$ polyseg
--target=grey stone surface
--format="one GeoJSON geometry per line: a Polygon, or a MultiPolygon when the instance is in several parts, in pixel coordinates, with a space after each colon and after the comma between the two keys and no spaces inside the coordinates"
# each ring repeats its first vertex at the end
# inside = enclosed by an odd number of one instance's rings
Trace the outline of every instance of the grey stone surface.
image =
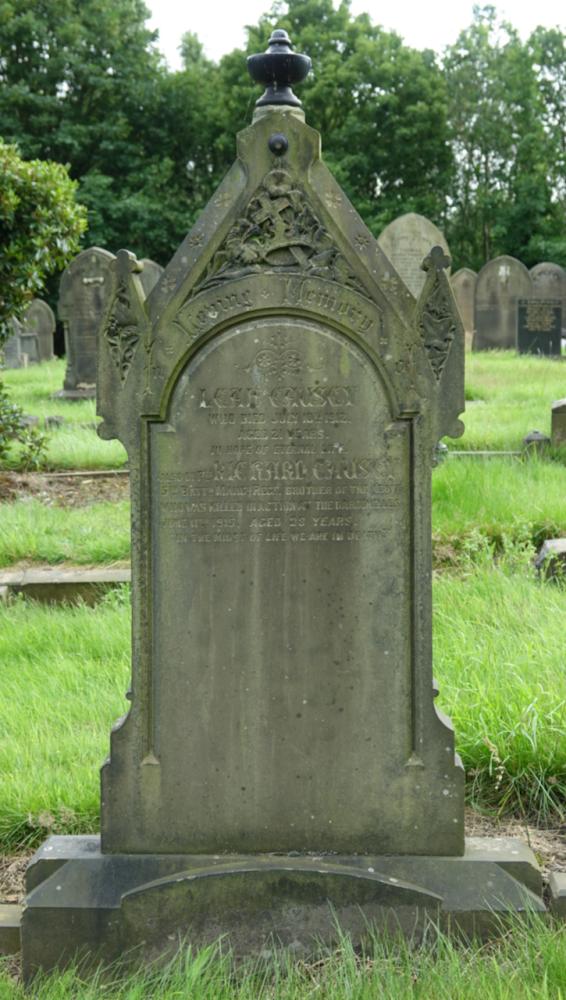
{"type": "Polygon", "coordinates": [[[523,444],[526,449],[534,452],[543,451],[551,444],[551,439],[545,434],[535,429],[528,433],[523,439],[523,444]]]}
{"type": "Polygon", "coordinates": [[[566,399],[562,399],[554,402],[552,405],[551,416],[551,441],[554,446],[561,446],[566,444],[566,399]]]}
{"type": "Polygon", "coordinates": [[[25,597],[38,602],[51,604],[84,602],[91,605],[97,603],[107,591],[131,581],[130,569],[117,569],[105,568],[96,570],[70,569],[55,567],[47,569],[32,569],[21,571],[12,571],[0,570],[0,586],[7,588],[7,596],[21,594],[25,597]]]}
{"type": "Polygon", "coordinates": [[[540,886],[540,872],[533,853],[518,841],[477,837],[467,843],[463,857],[278,855],[129,855],[101,853],[98,837],[51,837],[33,858],[27,873],[27,903],[22,920],[24,975],[28,981],[35,971],[67,964],[77,951],[108,962],[121,958],[148,961],[171,954],[186,939],[195,949],[223,937],[238,955],[261,954],[275,945],[289,946],[295,955],[310,955],[321,945],[332,946],[338,940],[337,924],[359,946],[371,930],[402,932],[419,939],[432,918],[441,928],[483,938],[502,931],[501,918],[511,911],[517,914],[545,913],[545,908],[534,886],[540,886]]]}
{"type": "Polygon", "coordinates": [[[519,353],[559,357],[561,352],[562,306],[560,299],[530,298],[517,300],[517,349],[519,353]]]}
{"type": "Polygon", "coordinates": [[[531,278],[527,269],[521,262],[510,256],[503,255],[488,262],[479,272],[476,285],[473,350],[504,349],[516,347],[517,311],[518,298],[529,298],[532,288],[531,278]]]}
{"type": "Polygon", "coordinates": [[[36,333],[26,328],[21,321],[11,319],[10,324],[14,332],[3,345],[2,352],[4,366],[8,369],[15,369],[25,367],[31,364],[40,363],[40,346],[39,339],[36,333]]]}
{"type": "Polygon", "coordinates": [[[448,245],[442,231],[427,218],[416,213],[408,213],[392,221],[380,234],[378,241],[380,247],[406,286],[415,298],[419,297],[425,282],[425,273],[421,268],[422,263],[435,245],[441,246],[445,253],[449,255],[448,245]]]}
{"type": "Polygon", "coordinates": [[[469,268],[462,268],[451,276],[450,282],[462,320],[466,336],[466,345],[471,347],[473,337],[474,323],[474,304],[475,290],[477,279],[477,273],[469,268]]]}
{"type": "Polygon", "coordinates": [[[69,399],[89,398],[95,396],[97,335],[112,288],[112,264],[114,255],[103,249],[93,247],[78,254],[68,266],[61,277],[58,306],[59,319],[63,322],[65,331],[65,345],[67,364],[63,390],[59,395],[69,399]]]}
{"type": "Polygon", "coordinates": [[[140,273],[140,281],[146,296],[147,297],[156,285],[163,271],[163,267],[151,259],[144,258],[139,262],[143,265],[143,269],[140,273]]]}
{"type": "Polygon", "coordinates": [[[566,270],[559,265],[549,262],[542,262],[531,268],[530,273],[532,284],[532,293],[536,298],[560,300],[562,309],[562,334],[566,337],[566,270]]]}
{"type": "Polygon", "coordinates": [[[56,323],[54,314],[47,302],[37,298],[32,300],[22,318],[23,333],[37,337],[38,349],[38,362],[53,360],[54,355],[54,335],[56,323]]]}
{"type": "Polygon", "coordinates": [[[17,904],[6,904],[0,903],[0,956],[6,956],[16,954],[20,949],[20,928],[21,922],[22,906],[17,904]]]}
{"type": "Polygon", "coordinates": [[[550,909],[555,916],[566,920],[566,872],[552,872],[549,879],[550,909]]]}
{"type": "Polygon", "coordinates": [[[9,324],[13,331],[1,347],[1,356],[3,365],[7,369],[14,369],[20,367],[20,353],[19,338],[18,334],[21,328],[21,324],[16,319],[10,319],[9,324]]]}
{"type": "Polygon", "coordinates": [[[544,542],[537,555],[535,561],[535,565],[539,573],[547,579],[557,579],[564,580],[566,577],[566,538],[559,538],[555,539],[548,539],[544,542]]]}

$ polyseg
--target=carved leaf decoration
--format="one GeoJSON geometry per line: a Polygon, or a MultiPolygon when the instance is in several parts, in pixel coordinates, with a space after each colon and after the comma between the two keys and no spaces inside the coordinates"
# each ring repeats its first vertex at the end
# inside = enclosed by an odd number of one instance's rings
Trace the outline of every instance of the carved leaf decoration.
{"type": "Polygon", "coordinates": [[[260,188],[250,202],[245,213],[232,227],[221,246],[213,256],[203,278],[193,291],[191,297],[205,290],[237,278],[266,271],[303,273],[329,279],[346,285],[365,295],[366,291],[351,270],[347,261],[336,246],[328,232],[316,217],[301,186],[295,183],[287,171],[277,167],[266,175],[260,188]]]}
{"type": "Polygon", "coordinates": [[[121,250],[115,265],[118,271],[117,285],[105,326],[104,335],[112,358],[118,371],[122,385],[124,385],[139,343],[147,325],[143,303],[143,292],[134,284],[132,273],[141,268],[133,256],[121,250]]]}
{"type": "Polygon", "coordinates": [[[434,252],[441,249],[435,247],[422,266],[429,274],[419,302],[417,323],[431,367],[437,380],[441,377],[457,328],[456,318],[446,276],[443,269],[450,261],[439,254],[436,260],[434,252]]]}

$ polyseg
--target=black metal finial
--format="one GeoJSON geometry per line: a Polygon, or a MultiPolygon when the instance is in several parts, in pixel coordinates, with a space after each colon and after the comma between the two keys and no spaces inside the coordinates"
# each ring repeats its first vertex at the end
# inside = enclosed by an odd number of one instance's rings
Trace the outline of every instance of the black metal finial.
{"type": "Polygon", "coordinates": [[[266,52],[249,56],[247,62],[249,73],[254,81],[266,86],[265,94],[255,103],[258,107],[269,105],[285,105],[301,107],[301,102],[293,93],[291,85],[302,82],[310,71],[312,64],[308,56],[294,52],[287,32],[281,29],[273,30],[266,52]]]}

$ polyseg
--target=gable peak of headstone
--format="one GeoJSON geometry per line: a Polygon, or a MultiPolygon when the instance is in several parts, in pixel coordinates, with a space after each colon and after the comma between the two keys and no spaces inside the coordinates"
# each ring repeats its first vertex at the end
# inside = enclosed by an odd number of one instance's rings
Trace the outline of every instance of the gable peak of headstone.
{"type": "Polygon", "coordinates": [[[265,86],[265,92],[256,102],[256,107],[273,106],[289,106],[298,108],[302,107],[301,102],[293,92],[292,85],[303,82],[312,68],[311,59],[307,56],[293,51],[293,47],[286,30],[277,29],[272,32],[266,52],[249,56],[247,62],[248,70],[253,80],[265,86]]]}

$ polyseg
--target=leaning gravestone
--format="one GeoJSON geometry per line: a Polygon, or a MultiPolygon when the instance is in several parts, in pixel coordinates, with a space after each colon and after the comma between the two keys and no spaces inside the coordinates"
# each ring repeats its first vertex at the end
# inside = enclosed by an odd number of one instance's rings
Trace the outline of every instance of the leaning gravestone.
{"type": "Polygon", "coordinates": [[[533,288],[532,293],[535,298],[557,300],[561,303],[562,317],[562,336],[566,337],[566,270],[558,265],[550,262],[542,262],[532,268],[530,272],[533,288]]]}
{"type": "Polygon", "coordinates": [[[477,278],[475,297],[473,351],[496,349],[516,348],[517,317],[518,299],[530,297],[532,290],[531,279],[527,268],[518,260],[510,256],[502,255],[488,262],[480,271],[477,278]]]}
{"type": "Polygon", "coordinates": [[[419,933],[431,916],[443,925],[486,932],[503,912],[542,909],[539,874],[530,851],[515,841],[464,838],[464,776],[449,722],[434,706],[431,653],[431,471],[438,438],[462,431],[464,333],[446,275],[447,256],[436,246],[425,260],[426,282],[416,305],[320,158],[320,136],[309,127],[288,84],[304,78],[311,61],[291,52],[285,32],[276,31],[266,54],[249,59],[253,77],[269,85],[250,126],[238,138],[238,160],[175,255],[151,297],[145,299],[135,258],[121,250],[115,263],[112,298],[98,348],[98,405],[105,438],[119,437],[129,452],[132,496],[133,687],[130,713],[112,732],[110,756],[102,771],[101,836],[51,837],[30,863],[22,928],[24,975],[67,963],[77,950],[111,961],[138,947],[144,960],[169,953],[186,940],[195,948],[224,934],[237,953],[261,952],[275,940],[299,953],[336,940],[337,923],[359,943],[370,927],[419,933]]]}
{"type": "Polygon", "coordinates": [[[142,287],[146,296],[148,296],[155,286],[164,270],[162,266],[152,260],[144,257],[140,262],[144,269],[140,273],[140,279],[142,287]]]}
{"type": "Polygon", "coordinates": [[[427,277],[421,267],[423,261],[428,255],[433,246],[438,245],[442,247],[445,253],[449,253],[448,246],[442,231],[424,216],[414,213],[408,213],[396,219],[385,228],[378,238],[378,244],[396,271],[415,298],[419,297],[427,277]]]}
{"type": "Polygon", "coordinates": [[[465,332],[467,345],[471,346],[473,336],[474,322],[474,300],[477,275],[474,271],[469,268],[462,268],[453,275],[450,280],[451,287],[461,316],[465,332]]]}
{"type": "Polygon", "coordinates": [[[53,311],[45,301],[36,298],[32,300],[23,316],[22,323],[24,333],[37,337],[38,349],[39,362],[52,360],[54,356],[53,341],[56,323],[53,311]]]}
{"type": "Polygon", "coordinates": [[[560,299],[527,298],[518,300],[517,315],[517,349],[519,353],[525,353],[559,357],[561,353],[562,305],[560,299]]]}
{"type": "Polygon", "coordinates": [[[96,358],[98,330],[107,305],[111,285],[112,263],[116,257],[104,249],[93,247],[78,254],[65,270],[61,278],[58,308],[58,314],[64,325],[67,366],[63,390],[56,395],[61,398],[72,399],[93,398],[96,394],[96,358]]]}

